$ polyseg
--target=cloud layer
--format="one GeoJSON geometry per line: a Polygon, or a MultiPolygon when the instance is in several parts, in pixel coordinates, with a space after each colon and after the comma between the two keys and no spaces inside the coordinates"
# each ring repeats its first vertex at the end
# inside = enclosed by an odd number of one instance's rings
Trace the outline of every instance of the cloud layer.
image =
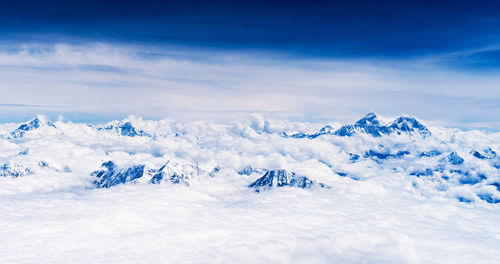
{"type": "Polygon", "coordinates": [[[18,120],[39,112],[55,117],[61,114],[72,120],[98,121],[135,114],[151,118],[233,120],[254,112],[259,112],[272,117],[284,117],[305,120],[331,119],[348,120],[370,111],[391,115],[406,113],[418,115],[424,119],[467,127],[484,127],[492,129],[499,124],[500,78],[493,74],[479,74],[450,70],[446,65],[447,57],[431,57],[408,60],[319,60],[293,57],[279,54],[253,52],[227,52],[215,50],[204,50],[99,44],[70,45],[59,44],[55,45],[37,45],[5,46],[0,53],[0,88],[2,95],[0,110],[4,121],[18,120]]]}
{"type": "MultiPolygon", "coordinates": [[[[361,133],[348,137],[326,134],[313,139],[285,137],[282,133],[292,134],[298,131],[315,133],[325,124],[269,119],[254,114],[250,119],[230,124],[197,121],[184,123],[167,119],[155,121],[132,116],[124,120],[96,126],[64,121],[48,122],[42,115],[19,130],[20,124],[0,124],[0,263],[65,263],[69,262],[120,263],[131,261],[200,263],[206,260],[211,262],[322,263],[340,262],[345,263],[375,262],[392,263],[491,263],[499,259],[500,234],[498,209],[500,198],[498,189],[500,157],[486,150],[499,151],[500,133],[446,129],[430,126],[431,135],[396,133],[375,137],[361,133]],[[110,159],[121,169],[141,164],[154,169],[173,161],[212,169],[214,164],[222,168],[214,175],[189,169],[189,185],[164,182],[157,184],[142,182],[115,185],[106,189],[99,189],[93,183],[96,177],[92,172],[110,159]],[[326,184],[331,188],[302,189],[289,187],[273,188],[257,193],[247,186],[262,176],[262,172],[242,174],[237,173],[249,165],[258,169],[285,169],[326,184]],[[123,133],[119,128],[129,121],[137,133],[123,133]],[[403,155],[380,158],[371,154],[392,154],[407,150],[403,155]],[[477,150],[489,157],[479,159],[470,150],[477,150]],[[412,172],[425,172],[432,169],[432,174],[419,175],[412,172]],[[452,152],[464,159],[449,159],[452,152]],[[490,201],[479,195],[489,195],[490,201]]],[[[342,124],[328,123],[336,131],[342,124]]]]}

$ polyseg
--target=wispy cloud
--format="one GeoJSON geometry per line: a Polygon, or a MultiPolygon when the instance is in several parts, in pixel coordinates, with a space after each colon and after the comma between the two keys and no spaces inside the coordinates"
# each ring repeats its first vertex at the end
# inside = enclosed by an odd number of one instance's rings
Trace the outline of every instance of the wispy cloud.
{"type": "Polygon", "coordinates": [[[0,89],[4,106],[0,111],[5,114],[13,113],[4,109],[9,106],[24,105],[20,111],[31,114],[39,111],[54,115],[70,111],[57,106],[71,106],[71,112],[86,115],[114,118],[130,114],[135,114],[150,118],[196,119],[200,118],[229,120],[254,112],[262,112],[272,116],[314,120],[323,119],[350,120],[368,111],[375,111],[389,115],[406,113],[432,120],[446,120],[451,123],[468,122],[494,123],[500,120],[500,107],[496,104],[500,99],[500,78],[496,75],[453,70],[446,66],[446,60],[438,56],[401,60],[322,60],[288,57],[282,54],[231,52],[181,49],[177,48],[163,49],[155,47],[100,44],[70,45],[61,44],[57,45],[24,45],[14,49],[4,48],[0,53],[0,89]],[[39,110],[44,107],[54,109],[39,110]]]}
{"type": "Polygon", "coordinates": [[[0,103],[0,107],[13,107],[17,108],[18,107],[35,108],[70,108],[70,106],[61,106],[43,105],[39,105],[21,104],[4,104],[0,103]]]}

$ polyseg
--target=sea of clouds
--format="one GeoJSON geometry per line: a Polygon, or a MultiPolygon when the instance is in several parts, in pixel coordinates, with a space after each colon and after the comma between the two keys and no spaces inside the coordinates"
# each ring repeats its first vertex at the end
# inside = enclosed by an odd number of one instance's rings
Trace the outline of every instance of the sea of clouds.
{"type": "Polygon", "coordinates": [[[19,131],[21,124],[0,124],[0,226],[0,263],[11,263],[327,263],[495,263],[500,261],[500,225],[499,202],[500,163],[498,157],[480,158],[473,155],[475,150],[486,155],[489,150],[500,152],[500,132],[470,131],[430,126],[431,135],[409,134],[393,134],[376,137],[362,133],[347,137],[327,134],[312,138],[297,138],[289,136],[299,132],[315,133],[328,124],[335,130],[343,125],[338,123],[311,123],[269,119],[255,114],[246,120],[227,124],[207,122],[178,122],[168,119],[156,121],[133,116],[101,125],[92,125],[60,120],[51,123],[42,116],[36,117],[40,125],[19,131]],[[190,165],[217,173],[191,175],[187,184],[162,183],[154,184],[139,179],[107,188],[98,188],[96,173],[106,161],[111,161],[119,168],[124,169],[139,165],[157,169],[168,162],[190,165]],[[290,171],[324,185],[305,189],[286,186],[257,192],[248,186],[267,172],[276,168],[290,171]],[[404,156],[374,157],[367,153],[394,154],[400,151],[408,151],[404,156]],[[455,165],[449,158],[453,152],[464,161],[455,165]],[[420,154],[433,151],[440,152],[435,156],[427,157],[420,154]],[[428,169],[433,171],[432,175],[420,175],[428,169]],[[123,129],[128,122],[133,128],[123,129]]]}

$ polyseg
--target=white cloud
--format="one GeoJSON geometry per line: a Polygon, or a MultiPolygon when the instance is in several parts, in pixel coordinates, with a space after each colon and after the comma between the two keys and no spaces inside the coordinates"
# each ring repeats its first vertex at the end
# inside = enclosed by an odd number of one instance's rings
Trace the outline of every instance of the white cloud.
{"type": "Polygon", "coordinates": [[[477,75],[443,69],[435,60],[426,58],[400,61],[354,60],[316,60],[261,53],[238,53],[204,50],[187,50],[142,46],[126,46],[107,44],[95,44],[73,45],[60,44],[55,46],[23,45],[16,52],[0,51],[0,90],[2,94],[0,113],[15,119],[37,112],[43,112],[55,117],[61,113],[72,119],[108,119],[135,114],[151,118],[200,119],[234,120],[253,112],[260,112],[272,117],[285,117],[305,120],[332,119],[346,121],[369,111],[390,114],[408,113],[427,119],[466,126],[470,122],[491,128],[499,123],[500,79],[494,75],[477,75]],[[48,109],[37,106],[56,106],[48,109]]]}
{"type": "MultiPolygon", "coordinates": [[[[479,160],[469,153],[471,149],[500,148],[500,133],[446,129],[430,127],[433,135],[429,137],[394,135],[375,138],[364,135],[345,137],[326,135],[311,140],[280,137],[282,131],[317,130],[322,124],[269,119],[254,114],[249,120],[232,124],[223,124],[201,121],[182,123],[171,120],[152,121],[133,116],[127,118],[136,128],[152,135],[139,137],[120,136],[116,131],[104,131],[85,124],[55,121],[56,127],[44,126],[28,132],[21,138],[0,137],[0,167],[7,162],[26,165],[33,173],[19,177],[0,177],[0,262],[13,263],[110,263],[137,262],[160,263],[173,262],[191,263],[208,262],[273,263],[348,263],[371,262],[394,263],[491,263],[500,257],[498,249],[500,245],[498,204],[488,204],[477,197],[482,191],[499,195],[492,183],[498,182],[498,170],[491,165],[497,160],[479,160]],[[192,181],[189,187],[182,184],[120,184],[108,189],[96,189],[92,182],[91,172],[99,168],[102,162],[111,160],[120,166],[145,165],[156,168],[172,159],[194,164],[220,164],[224,168],[214,177],[191,174],[192,181]],[[247,166],[270,169],[287,169],[330,185],[329,189],[280,188],[256,194],[247,185],[263,174],[240,175],[235,172],[247,166]],[[409,175],[411,171],[437,167],[444,164],[447,171],[455,168],[470,172],[481,171],[488,178],[475,185],[457,184],[458,174],[445,181],[437,171],[434,176],[418,177],[409,175]],[[391,159],[378,163],[362,156],[357,163],[350,163],[348,153],[364,154],[370,149],[391,151],[410,150],[410,154],[401,159],[391,159]],[[439,160],[454,150],[466,160],[457,168],[439,160]],[[436,149],[444,153],[439,157],[419,158],[418,153],[436,149]],[[335,170],[363,179],[358,181],[336,175],[335,170]],[[473,199],[471,204],[457,202],[457,196],[473,199]],[[39,161],[45,161],[48,167],[39,166],[39,161]],[[67,165],[72,172],[63,170],[67,165]]],[[[0,130],[1,135],[7,135],[18,125],[2,123],[0,130]]]]}

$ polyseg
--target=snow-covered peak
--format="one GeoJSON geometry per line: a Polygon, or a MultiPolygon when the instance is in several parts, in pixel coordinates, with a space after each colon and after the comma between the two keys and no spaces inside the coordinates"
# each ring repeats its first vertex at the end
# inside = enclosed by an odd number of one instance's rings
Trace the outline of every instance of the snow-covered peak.
{"type": "Polygon", "coordinates": [[[321,129],[319,132],[321,134],[330,134],[334,132],[334,128],[328,125],[327,125],[322,128],[321,129]]]}
{"type": "Polygon", "coordinates": [[[212,177],[220,173],[221,167],[217,165],[213,166],[201,166],[197,164],[193,164],[185,161],[180,161],[168,160],[159,167],[149,166],[145,164],[139,164],[126,167],[119,167],[114,161],[107,161],[102,164],[100,169],[93,172],[91,174],[95,179],[94,184],[99,188],[108,188],[118,184],[131,183],[146,183],[153,184],[168,183],[190,185],[192,179],[199,177],[212,177]]]}
{"type": "Polygon", "coordinates": [[[51,122],[50,121],[48,117],[39,114],[34,118],[22,124],[15,130],[10,134],[15,138],[20,137],[22,137],[26,132],[31,131],[38,129],[42,127],[51,127],[55,128],[55,125],[51,122]]]}
{"type": "Polygon", "coordinates": [[[48,117],[39,114],[34,118],[25,123],[21,124],[17,129],[17,130],[26,131],[30,131],[36,129],[40,127],[46,126],[55,127],[50,121],[48,117]]]}
{"type": "Polygon", "coordinates": [[[417,120],[415,118],[411,117],[410,117],[403,116],[399,117],[388,125],[389,128],[393,131],[399,134],[402,133],[418,133],[423,135],[427,135],[431,134],[427,127],[417,120]]]}
{"type": "Polygon", "coordinates": [[[361,119],[356,122],[356,125],[371,126],[380,126],[381,124],[381,123],[378,117],[374,112],[371,112],[367,114],[361,119]]]}
{"type": "Polygon", "coordinates": [[[390,133],[389,129],[385,126],[381,125],[381,123],[378,117],[375,113],[372,112],[367,114],[361,119],[357,121],[354,125],[347,125],[343,126],[334,132],[333,134],[339,136],[352,136],[356,134],[367,134],[375,137],[379,137],[383,135],[386,135],[390,133]]]}
{"type": "Polygon", "coordinates": [[[134,137],[137,136],[144,136],[148,135],[148,134],[141,130],[136,129],[130,121],[113,121],[103,128],[99,128],[99,130],[113,131],[114,132],[122,136],[134,137]]]}
{"type": "MultiPolygon", "coordinates": [[[[281,187],[288,186],[302,188],[309,188],[313,187],[316,183],[308,178],[304,176],[298,176],[293,172],[281,169],[276,170],[272,170],[268,171],[261,177],[249,185],[249,187],[254,189],[257,193],[263,190],[270,189],[276,187],[281,187]]],[[[321,187],[324,187],[325,185],[321,183],[317,183],[321,187]]]]}
{"type": "Polygon", "coordinates": [[[126,122],[117,128],[120,130],[120,134],[123,136],[137,136],[138,134],[134,127],[132,126],[131,122],[126,122]]]}
{"type": "Polygon", "coordinates": [[[345,125],[335,130],[330,126],[325,126],[319,131],[315,133],[309,134],[300,131],[292,135],[283,134],[287,137],[300,138],[316,138],[322,135],[327,135],[327,134],[339,136],[352,136],[358,134],[367,134],[376,137],[380,137],[383,135],[389,135],[393,133],[398,134],[406,134],[413,135],[411,134],[430,135],[430,132],[427,127],[412,117],[407,117],[403,116],[399,117],[387,125],[385,125],[375,113],[372,112],[367,114],[362,118],[353,124],[351,125],[345,125]]]}

